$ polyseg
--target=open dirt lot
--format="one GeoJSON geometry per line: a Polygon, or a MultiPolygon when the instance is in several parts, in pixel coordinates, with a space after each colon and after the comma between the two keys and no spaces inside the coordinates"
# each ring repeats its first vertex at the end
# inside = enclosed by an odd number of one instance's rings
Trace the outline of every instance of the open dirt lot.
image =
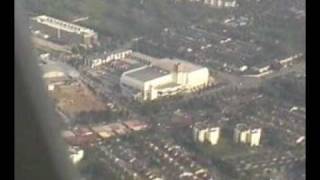
{"type": "Polygon", "coordinates": [[[52,94],[58,108],[68,115],[74,116],[75,115],[82,112],[99,111],[104,111],[106,108],[105,104],[96,97],[85,85],[81,84],[74,84],[65,86],[67,85],[57,87],[53,93],[52,94]]]}

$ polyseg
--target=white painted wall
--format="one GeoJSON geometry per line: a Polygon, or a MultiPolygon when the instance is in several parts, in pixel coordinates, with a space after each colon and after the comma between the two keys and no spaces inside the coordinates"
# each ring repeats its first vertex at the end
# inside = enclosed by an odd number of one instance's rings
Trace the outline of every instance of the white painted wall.
{"type": "Polygon", "coordinates": [[[204,85],[208,84],[209,78],[209,72],[207,68],[203,68],[201,69],[200,69],[190,73],[188,73],[187,78],[187,84],[186,84],[188,88],[196,87],[197,86],[204,85]]]}
{"type": "Polygon", "coordinates": [[[150,86],[152,86],[154,88],[161,85],[169,83],[174,82],[174,79],[173,74],[168,74],[166,75],[165,75],[161,77],[148,81],[144,83],[144,87],[145,89],[143,90],[149,90],[150,86]]]}

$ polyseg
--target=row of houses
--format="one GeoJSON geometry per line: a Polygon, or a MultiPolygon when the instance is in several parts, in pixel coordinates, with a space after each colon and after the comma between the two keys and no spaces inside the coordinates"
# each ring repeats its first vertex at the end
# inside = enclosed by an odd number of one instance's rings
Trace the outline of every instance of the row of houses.
{"type": "Polygon", "coordinates": [[[226,8],[237,7],[238,5],[237,1],[233,0],[189,0],[187,1],[191,2],[204,3],[202,4],[206,5],[210,7],[222,8],[226,8]]]}
{"type": "Polygon", "coordinates": [[[129,120],[123,122],[107,124],[105,125],[98,125],[90,127],[85,126],[77,127],[74,128],[70,130],[66,130],[62,132],[62,135],[65,141],[69,144],[75,146],[89,146],[93,144],[99,140],[100,139],[107,139],[119,136],[128,134],[132,132],[135,132],[144,130],[148,128],[147,124],[141,121],[135,120],[129,120]]]}

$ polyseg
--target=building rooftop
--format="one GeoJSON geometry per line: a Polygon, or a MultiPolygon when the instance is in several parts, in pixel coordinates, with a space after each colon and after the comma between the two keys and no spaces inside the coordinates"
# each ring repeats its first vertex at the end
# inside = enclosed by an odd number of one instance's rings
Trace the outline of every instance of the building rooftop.
{"type": "Polygon", "coordinates": [[[44,24],[50,26],[54,28],[57,28],[62,29],[66,31],[80,34],[82,33],[93,34],[94,32],[93,30],[83,27],[64,21],[51,17],[45,15],[41,15],[33,18],[31,18],[39,23],[44,24]]]}
{"type": "Polygon", "coordinates": [[[135,79],[137,79],[141,81],[147,81],[161,77],[170,73],[169,71],[162,69],[158,67],[152,66],[147,66],[146,68],[140,69],[136,71],[131,72],[125,75],[128,76],[129,76],[135,79]]]}
{"type": "Polygon", "coordinates": [[[128,121],[122,122],[125,124],[130,127],[139,126],[146,126],[148,125],[143,122],[136,120],[130,120],[128,121]]]}
{"type": "Polygon", "coordinates": [[[179,63],[180,64],[179,68],[181,72],[190,72],[198,70],[204,67],[197,65],[196,65],[186,61],[178,59],[172,59],[166,58],[156,61],[152,62],[152,65],[165,69],[169,71],[174,71],[175,65],[179,63]]]}

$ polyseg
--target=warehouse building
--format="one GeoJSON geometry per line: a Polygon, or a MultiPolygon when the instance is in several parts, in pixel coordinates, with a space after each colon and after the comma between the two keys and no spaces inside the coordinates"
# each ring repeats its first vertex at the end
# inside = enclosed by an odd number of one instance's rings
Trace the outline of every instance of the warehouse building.
{"type": "Polygon", "coordinates": [[[179,59],[157,59],[146,57],[140,56],[138,57],[144,59],[144,61],[148,61],[148,65],[136,68],[123,73],[121,77],[120,84],[124,95],[130,96],[143,101],[154,100],[160,97],[169,96],[184,92],[191,92],[197,89],[203,88],[208,85],[209,77],[209,71],[206,67],[202,67],[179,59]]]}
{"type": "Polygon", "coordinates": [[[58,78],[71,78],[75,79],[79,78],[80,75],[78,71],[72,67],[67,64],[60,62],[59,62],[48,60],[44,61],[41,61],[39,65],[41,70],[42,70],[43,76],[44,79],[48,80],[58,78]]]}
{"type": "Polygon", "coordinates": [[[80,45],[86,48],[90,48],[94,46],[95,45],[99,45],[97,33],[90,29],[73,24],[64,21],[51,17],[44,15],[43,15],[31,18],[30,22],[30,26],[31,30],[34,34],[43,34],[45,39],[51,40],[62,44],[75,45],[80,45]]]}

